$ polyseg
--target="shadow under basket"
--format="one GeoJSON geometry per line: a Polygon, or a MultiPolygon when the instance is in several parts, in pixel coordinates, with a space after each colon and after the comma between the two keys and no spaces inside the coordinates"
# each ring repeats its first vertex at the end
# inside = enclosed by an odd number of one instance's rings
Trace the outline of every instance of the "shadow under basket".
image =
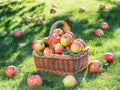
{"type": "Polygon", "coordinates": [[[34,57],[34,62],[38,71],[50,72],[62,75],[66,75],[70,74],[72,75],[77,73],[81,71],[87,67],[88,63],[88,57],[89,49],[88,46],[84,52],[82,52],[78,53],[70,56],[71,55],[63,55],[55,54],[51,54],[40,56],[38,54],[37,55],[35,51],[34,50],[32,54],[34,57]]]}

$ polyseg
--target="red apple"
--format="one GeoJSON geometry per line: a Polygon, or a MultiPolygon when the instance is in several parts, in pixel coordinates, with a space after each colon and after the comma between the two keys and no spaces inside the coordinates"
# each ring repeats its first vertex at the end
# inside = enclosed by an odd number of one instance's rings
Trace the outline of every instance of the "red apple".
{"type": "Polygon", "coordinates": [[[114,55],[111,53],[105,53],[104,55],[103,53],[103,58],[109,63],[113,63],[114,59],[114,55]]]}
{"type": "Polygon", "coordinates": [[[52,40],[53,38],[52,43],[53,44],[61,43],[60,42],[60,36],[56,33],[54,32],[52,35],[52,40]]]}
{"type": "Polygon", "coordinates": [[[62,46],[67,47],[71,44],[72,40],[72,36],[68,34],[63,34],[60,39],[60,43],[62,46]]]}
{"type": "Polygon", "coordinates": [[[74,21],[72,17],[68,17],[67,21],[69,22],[73,22],[74,21]]]}
{"type": "Polygon", "coordinates": [[[94,33],[95,36],[100,36],[104,35],[104,33],[102,29],[97,29],[94,33]]]}
{"type": "Polygon", "coordinates": [[[71,43],[74,41],[75,37],[75,36],[72,32],[68,32],[65,34],[70,34],[72,36],[72,40],[71,43]]]}
{"type": "Polygon", "coordinates": [[[20,30],[16,30],[14,33],[14,36],[17,37],[21,37],[23,34],[24,33],[20,30]]]}
{"type": "Polygon", "coordinates": [[[88,70],[93,73],[100,73],[102,70],[102,63],[98,60],[95,60],[91,61],[88,65],[88,70]]]}
{"type": "Polygon", "coordinates": [[[109,12],[110,10],[110,8],[106,6],[105,6],[103,10],[106,12],[109,12]]]}
{"type": "Polygon", "coordinates": [[[12,65],[8,66],[5,70],[5,72],[6,76],[10,77],[14,76],[18,74],[18,70],[17,67],[16,67],[12,65]]]}
{"type": "Polygon", "coordinates": [[[99,9],[103,10],[106,6],[105,4],[100,4],[99,9]]]}
{"type": "Polygon", "coordinates": [[[64,77],[63,82],[64,86],[68,87],[72,87],[76,85],[78,82],[74,76],[72,75],[68,75],[64,77]]]}
{"type": "Polygon", "coordinates": [[[49,36],[44,38],[46,43],[49,45],[50,45],[50,37],[49,36]]]}
{"type": "Polygon", "coordinates": [[[61,44],[56,44],[54,47],[55,54],[62,54],[62,52],[64,48],[61,44]]]}
{"type": "Polygon", "coordinates": [[[41,25],[45,22],[40,18],[39,17],[36,21],[37,26],[38,25],[41,25]]]}
{"type": "Polygon", "coordinates": [[[33,42],[32,45],[32,49],[36,51],[38,50],[43,51],[45,47],[45,45],[43,41],[41,40],[37,40],[33,42]]]}
{"type": "Polygon", "coordinates": [[[86,45],[85,41],[84,41],[81,39],[76,39],[76,42],[77,40],[80,44],[82,48],[82,51],[84,51],[86,47],[86,45]]]}
{"type": "Polygon", "coordinates": [[[109,29],[109,24],[106,22],[102,22],[100,25],[101,28],[104,29],[109,29]]]}
{"type": "Polygon", "coordinates": [[[74,41],[70,46],[70,50],[74,52],[75,53],[80,53],[78,52],[82,51],[82,47],[84,47],[78,42],[80,41],[75,40],[74,41]]]}
{"type": "Polygon", "coordinates": [[[57,12],[56,8],[55,7],[50,9],[50,13],[53,14],[57,12]]]}
{"type": "Polygon", "coordinates": [[[85,12],[85,10],[86,12],[85,7],[81,7],[80,10],[80,12],[85,12]]]}
{"type": "Polygon", "coordinates": [[[50,54],[51,52],[49,47],[45,47],[44,51],[42,52],[45,54],[50,54]]]}
{"type": "Polygon", "coordinates": [[[33,19],[32,18],[32,17],[28,17],[27,16],[26,21],[30,23],[30,21],[31,23],[33,19]]]}
{"type": "Polygon", "coordinates": [[[55,29],[54,32],[56,33],[61,37],[64,33],[62,29],[58,28],[59,29],[55,29]]]}
{"type": "Polygon", "coordinates": [[[38,86],[42,84],[42,79],[39,75],[35,74],[37,75],[32,75],[28,76],[27,81],[27,85],[30,86],[38,86]]]}

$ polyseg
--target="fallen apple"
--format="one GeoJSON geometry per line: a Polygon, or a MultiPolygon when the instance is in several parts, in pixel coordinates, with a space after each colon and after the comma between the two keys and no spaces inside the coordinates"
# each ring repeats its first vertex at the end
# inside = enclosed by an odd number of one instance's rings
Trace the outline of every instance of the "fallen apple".
{"type": "Polygon", "coordinates": [[[106,53],[104,54],[103,55],[103,59],[104,59],[109,63],[113,63],[114,59],[114,55],[111,53],[106,53]]]}
{"type": "Polygon", "coordinates": [[[28,17],[27,16],[26,21],[30,23],[31,22],[33,21],[32,17],[28,17]]]}
{"type": "Polygon", "coordinates": [[[100,25],[101,28],[105,30],[109,29],[109,24],[106,22],[102,22],[100,25]]]}
{"type": "Polygon", "coordinates": [[[43,25],[44,22],[43,19],[39,18],[36,20],[36,24],[39,25],[43,25]]]}
{"type": "Polygon", "coordinates": [[[81,12],[85,12],[85,10],[86,12],[85,7],[81,7],[79,11],[81,12]]]}
{"type": "Polygon", "coordinates": [[[74,21],[72,17],[68,17],[67,21],[72,23],[74,21]]]}
{"type": "Polygon", "coordinates": [[[55,14],[57,11],[55,7],[54,7],[50,9],[50,13],[53,14],[55,14]]]}
{"type": "Polygon", "coordinates": [[[97,29],[94,33],[95,36],[100,36],[104,35],[104,33],[102,29],[97,29]]]}
{"type": "Polygon", "coordinates": [[[110,8],[106,6],[105,6],[103,10],[106,12],[110,12],[110,8]]]}
{"type": "Polygon", "coordinates": [[[14,37],[19,37],[23,36],[23,32],[20,30],[16,30],[14,33],[14,37]]]}
{"type": "Polygon", "coordinates": [[[107,6],[104,4],[100,4],[99,9],[101,10],[105,10],[103,9],[107,6]]]}

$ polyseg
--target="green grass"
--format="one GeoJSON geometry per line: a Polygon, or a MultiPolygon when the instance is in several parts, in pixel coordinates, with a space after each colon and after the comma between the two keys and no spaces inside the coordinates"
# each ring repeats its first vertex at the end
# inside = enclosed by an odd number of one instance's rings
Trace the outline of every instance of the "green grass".
{"type": "Polygon", "coordinates": [[[11,1],[1,2],[5,0],[0,1],[0,90],[119,90],[120,88],[120,53],[120,13],[120,4],[119,0],[22,0],[19,2],[15,1],[11,1]],[[96,59],[101,60],[102,58],[102,54],[106,52],[111,52],[115,55],[115,60],[113,64],[112,64],[107,68],[102,71],[102,73],[98,74],[92,74],[88,72],[85,70],[75,75],[78,78],[82,80],[78,83],[78,85],[72,88],[65,88],[62,82],[64,76],[54,74],[50,73],[40,72],[36,71],[36,68],[34,63],[34,59],[32,55],[32,50],[31,45],[33,41],[49,35],[50,28],[51,26],[55,21],[62,20],[66,21],[68,16],[72,16],[74,18],[74,22],[72,23],[67,23],[71,26],[71,31],[75,34],[76,38],[80,38],[84,40],[89,47],[90,45],[89,60],[90,61],[96,59]],[[40,74],[43,79],[43,83],[41,86],[35,87],[28,87],[26,83],[26,78],[27,80],[28,73],[25,74],[25,72],[34,73],[40,74]],[[5,76],[4,72],[5,68],[9,65],[14,65],[18,67],[19,69],[19,73],[16,77],[9,78],[5,76]],[[104,35],[101,37],[94,37],[94,33],[95,29],[97,29],[101,27],[99,26],[102,21],[104,21],[108,22],[110,26],[109,30],[104,31],[104,35]],[[99,4],[104,3],[111,8],[111,11],[107,13],[99,10],[99,4]],[[17,38],[13,37],[13,33],[16,29],[21,29],[24,33],[23,37],[17,38]],[[57,13],[55,14],[50,14],[49,11],[53,4],[54,4],[56,3],[58,4],[57,9],[57,13]],[[44,25],[40,26],[35,24],[35,20],[40,17],[45,19],[45,21],[44,25]],[[25,22],[25,20],[27,16],[31,16],[35,19],[34,20],[31,24],[25,22]],[[79,9],[81,7],[85,7],[87,11],[83,13],[79,13],[79,9]]]}

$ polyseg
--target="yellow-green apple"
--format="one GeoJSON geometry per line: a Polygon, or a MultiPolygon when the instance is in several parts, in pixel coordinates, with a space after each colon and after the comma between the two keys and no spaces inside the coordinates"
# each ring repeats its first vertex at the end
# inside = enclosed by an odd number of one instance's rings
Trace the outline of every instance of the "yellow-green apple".
{"type": "Polygon", "coordinates": [[[85,10],[86,12],[85,7],[81,7],[79,11],[81,12],[85,12],[85,10]]]}
{"type": "Polygon", "coordinates": [[[37,40],[33,42],[32,45],[32,49],[36,51],[38,50],[43,51],[45,47],[45,45],[43,41],[41,40],[37,40]]]}
{"type": "Polygon", "coordinates": [[[103,59],[104,59],[109,63],[113,63],[114,59],[114,55],[111,53],[104,53],[103,55],[103,59]]]}
{"type": "Polygon", "coordinates": [[[54,47],[54,53],[57,54],[62,54],[62,52],[64,48],[61,44],[56,44],[54,47]]]}
{"type": "Polygon", "coordinates": [[[36,24],[38,25],[42,25],[44,23],[43,19],[39,18],[36,20],[36,24]]]}
{"type": "Polygon", "coordinates": [[[74,21],[72,17],[68,17],[67,20],[69,22],[73,22],[74,21]]]}
{"type": "Polygon", "coordinates": [[[64,86],[67,87],[71,87],[75,86],[78,82],[74,76],[72,75],[68,75],[64,77],[63,82],[64,86]]]}
{"type": "Polygon", "coordinates": [[[60,43],[60,37],[57,33],[53,32],[52,37],[52,44],[55,44],[60,43]]]}
{"type": "Polygon", "coordinates": [[[100,36],[104,35],[104,33],[102,29],[97,29],[96,31],[95,29],[94,35],[96,36],[100,36]]]}
{"type": "Polygon", "coordinates": [[[86,47],[86,45],[85,41],[84,41],[81,39],[76,39],[76,42],[77,40],[80,44],[82,48],[82,51],[84,51],[86,47]]]}
{"type": "Polygon", "coordinates": [[[32,75],[28,76],[27,81],[27,85],[31,87],[34,86],[38,86],[42,84],[42,79],[40,75],[36,74],[37,75],[32,75]]]}
{"type": "Polygon", "coordinates": [[[72,40],[71,43],[74,41],[75,37],[75,36],[72,32],[68,32],[65,34],[70,34],[72,36],[72,40]]]}
{"type": "Polygon", "coordinates": [[[63,34],[60,39],[60,43],[62,46],[67,47],[71,44],[72,40],[72,36],[68,34],[63,34]]]}
{"type": "Polygon", "coordinates": [[[56,8],[54,7],[50,9],[50,13],[53,14],[57,12],[56,8]]]}
{"type": "Polygon", "coordinates": [[[64,33],[62,29],[58,28],[53,31],[56,33],[61,37],[64,33]]]}
{"type": "Polygon", "coordinates": [[[101,28],[104,29],[109,29],[109,24],[106,22],[102,22],[100,25],[101,28]]]}
{"type": "Polygon", "coordinates": [[[16,30],[14,33],[14,37],[21,37],[23,34],[24,33],[20,30],[16,30]]]}
{"type": "Polygon", "coordinates": [[[31,22],[33,21],[32,17],[28,17],[27,16],[26,21],[30,23],[31,22]]]}
{"type": "Polygon", "coordinates": [[[6,76],[10,77],[14,76],[18,74],[18,70],[17,67],[16,67],[12,65],[11,65],[7,67],[6,66],[5,72],[6,76]]]}
{"type": "Polygon", "coordinates": [[[82,46],[83,48],[82,44],[79,43],[79,41],[75,40],[74,41],[70,46],[70,50],[74,52],[74,53],[78,53],[82,51],[82,46]]]}
{"type": "Polygon", "coordinates": [[[104,4],[100,4],[99,9],[102,10],[107,6],[104,4]]]}
{"type": "Polygon", "coordinates": [[[88,70],[93,73],[100,73],[102,70],[102,63],[98,60],[92,60],[88,65],[88,70]]]}
{"type": "Polygon", "coordinates": [[[42,52],[45,54],[50,54],[51,52],[49,47],[45,47],[44,51],[42,52]]]}

